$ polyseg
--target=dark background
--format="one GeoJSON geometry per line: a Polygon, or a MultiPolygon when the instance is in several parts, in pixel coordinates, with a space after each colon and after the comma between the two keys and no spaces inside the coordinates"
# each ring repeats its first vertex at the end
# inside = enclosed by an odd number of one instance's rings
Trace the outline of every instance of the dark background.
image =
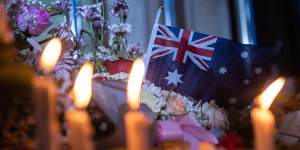
{"type": "MultiPolygon", "coordinates": [[[[281,60],[281,65],[280,70],[282,74],[297,77],[300,73],[300,63],[298,58],[300,55],[300,35],[299,37],[300,29],[300,0],[253,0],[253,9],[254,13],[257,42],[257,44],[262,46],[274,48],[274,52],[279,54],[278,60],[281,60]]],[[[232,25],[233,39],[237,38],[235,19],[236,18],[232,17],[232,25]]],[[[236,13],[233,7],[233,2],[229,0],[230,6],[230,10],[231,14],[236,13]]]]}

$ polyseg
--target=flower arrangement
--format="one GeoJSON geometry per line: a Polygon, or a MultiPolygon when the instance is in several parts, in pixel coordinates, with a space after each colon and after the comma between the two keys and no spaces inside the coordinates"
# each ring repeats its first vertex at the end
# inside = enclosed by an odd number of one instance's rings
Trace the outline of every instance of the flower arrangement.
{"type": "Polygon", "coordinates": [[[218,128],[223,130],[227,130],[229,126],[229,122],[226,113],[224,109],[217,106],[214,100],[208,102],[196,101],[189,97],[183,96],[173,91],[169,91],[163,90],[159,87],[156,86],[152,83],[146,80],[143,85],[143,90],[141,96],[141,102],[147,105],[152,111],[155,115],[157,120],[163,120],[172,119],[189,113],[193,115],[198,121],[202,126],[208,129],[213,129],[218,128]]]}
{"type": "MultiPolygon", "coordinates": [[[[167,91],[160,88],[156,86],[148,80],[144,80],[141,93],[141,103],[146,105],[151,110],[154,115],[156,120],[165,120],[174,119],[178,117],[183,116],[187,114],[192,114],[197,120],[199,124],[203,127],[207,129],[220,129],[224,131],[229,130],[229,119],[226,112],[224,108],[219,107],[213,100],[206,102],[198,101],[193,99],[189,97],[183,96],[173,91],[167,91]]],[[[94,79],[101,80],[120,80],[127,81],[129,74],[127,73],[121,72],[112,75],[108,73],[99,73],[94,75],[94,79]]]]}
{"type": "MultiPolygon", "coordinates": [[[[71,25],[72,21],[69,12],[71,8],[71,4],[69,0],[56,0],[47,5],[38,0],[16,0],[5,3],[6,12],[8,13],[12,29],[16,38],[17,46],[17,59],[28,65],[39,74],[38,63],[42,50],[48,40],[55,37],[60,38],[63,43],[63,49],[62,54],[55,69],[54,73],[57,82],[59,86],[58,109],[60,115],[64,115],[64,111],[68,108],[72,107],[72,102],[68,96],[68,94],[73,83],[73,76],[79,68],[84,62],[89,61],[95,65],[95,74],[108,74],[113,80],[124,79],[123,76],[111,74],[107,71],[111,65],[106,66],[105,64],[110,64],[119,65],[116,61],[120,62],[124,61],[129,62],[133,59],[144,56],[143,48],[138,44],[131,44],[127,42],[127,38],[132,31],[132,26],[126,22],[128,14],[128,7],[125,0],[117,0],[109,7],[115,11],[110,10],[112,16],[120,18],[120,22],[116,24],[112,24],[107,21],[104,15],[105,11],[103,6],[104,2],[86,5],[79,7],[77,13],[89,27],[81,30],[77,36],[71,29],[71,25]],[[57,25],[52,21],[61,16],[64,20],[57,25]]],[[[90,114],[96,130],[96,139],[111,134],[114,126],[106,115],[95,105],[91,103],[87,110],[90,114]],[[104,125],[108,127],[103,128],[104,125]]],[[[62,119],[63,133],[67,130],[62,119]]],[[[29,141],[35,141],[30,136],[29,141]]],[[[126,67],[131,63],[126,63],[126,67]]],[[[24,101],[24,103],[29,103],[29,101],[24,101]]]]}
{"type": "MultiPolygon", "coordinates": [[[[132,26],[127,21],[129,8],[125,0],[115,0],[110,6],[110,14],[115,17],[119,17],[119,23],[114,24],[110,24],[105,17],[104,2],[86,5],[79,7],[77,14],[82,17],[83,21],[87,23],[91,28],[81,29],[79,36],[75,36],[71,29],[71,20],[69,14],[69,12],[71,5],[68,0],[57,0],[52,2],[50,6],[47,6],[40,1],[36,0],[21,0],[19,1],[10,1],[6,8],[11,20],[12,26],[20,46],[19,47],[20,52],[19,53],[20,59],[27,63],[35,68],[38,56],[43,44],[47,39],[40,41],[36,40],[41,38],[39,37],[58,37],[64,41],[67,46],[64,47],[64,52],[68,53],[70,59],[72,56],[73,65],[72,69],[68,68],[69,71],[76,70],[81,63],[88,60],[92,62],[96,68],[96,72],[106,72],[107,69],[105,65],[105,61],[113,61],[121,59],[125,59],[132,60],[143,56],[144,52],[142,47],[138,44],[131,44],[127,42],[127,38],[132,31],[132,26]],[[54,26],[51,18],[55,16],[62,16],[66,19],[57,26],[54,26]]],[[[64,61],[61,61],[61,66],[64,61]]]]}
{"type": "Polygon", "coordinates": [[[29,5],[20,6],[23,8],[19,10],[18,9],[18,13],[16,17],[16,23],[18,27],[19,30],[30,35],[35,36],[39,35],[40,34],[52,24],[49,19],[50,18],[50,14],[45,10],[44,9],[29,5]]]}
{"type": "Polygon", "coordinates": [[[124,22],[125,22],[128,16],[128,10],[129,12],[128,6],[125,0],[120,0],[113,2],[113,4],[111,6],[111,11],[110,11],[113,16],[121,17],[120,18],[120,20],[124,22]]]}
{"type": "MultiPolygon", "coordinates": [[[[110,5],[109,10],[110,15],[119,19],[119,23],[111,24],[105,17],[106,11],[104,7],[105,2],[86,5],[79,7],[77,13],[84,21],[88,25],[88,29],[82,29],[77,36],[71,29],[71,20],[69,13],[71,5],[69,0],[55,0],[48,6],[37,0],[13,0],[6,3],[6,7],[15,36],[18,47],[18,59],[29,65],[34,69],[37,69],[37,62],[44,45],[50,38],[57,37],[63,41],[63,53],[55,69],[55,76],[60,86],[59,94],[59,109],[62,116],[65,108],[72,107],[72,102],[67,95],[73,82],[72,79],[74,73],[84,62],[89,61],[94,64],[96,73],[93,78],[96,80],[120,80],[127,81],[131,60],[144,56],[143,47],[137,43],[128,43],[127,39],[133,31],[132,25],[127,22],[129,8],[125,0],[116,0],[110,5]],[[65,18],[60,24],[55,26],[52,17],[61,16],[65,18]]],[[[221,138],[220,145],[227,147],[237,147],[231,145],[251,145],[252,140],[247,140],[243,143],[239,135],[246,139],[253,139],[248,131],[251,127],[250,123],[244,123],[250,120],[250,107],[240,111],[233,108],[225,109],[218,106],[214,100],[207,101],[195,100],[191,98],[177,93],[171,90],[167,91],[160,88],[149,81],[144,81],[141,102],[151,110],[155,117],[156,121],[172,120],[191,114],[204,129],[225,131],[230,134],[221,138]]],[[[33,142],[27,139],[35,137],[30,133],[35,120],[31,116],[30,107],[23,107],[27,105],[26,101],[15,99],[21,102],[20,106],[25,109],[11,109],[17,114],[19,110],[26,112],[10,119],[20,121],[8,121],[4,130],[8,130],[16,125],[20,125],[26,129],[15,127],[19,130],[24,130],[21,136],[16,132],[11,135],[4,132],[11,139],[7,143],[14,143],[16,138],[24,139],[30,148],[33,142]],[[14,123],[14,122],[24,122],[30,126],[14,123]],[[29,136],[24,138],[25,132],[30,132],[29,136]]],[[[93,101],[88,108],[88,111],[92,117],[92,121],[96,129],[96,137],[103,137],[110,134],[114,131],[115,126],[93,101]]],[[[281,108],[274,110],[275,114],[283,115],[288,112],[299,110],[299,95],[291,94],[290,96],[284,95],[279,96],[281,108]]],[[[11,40],[14,37],[0,37],[0,41],[11,40]]],[[[230,99],[230,103],[235,103],[237,99],[230,99]]]]}

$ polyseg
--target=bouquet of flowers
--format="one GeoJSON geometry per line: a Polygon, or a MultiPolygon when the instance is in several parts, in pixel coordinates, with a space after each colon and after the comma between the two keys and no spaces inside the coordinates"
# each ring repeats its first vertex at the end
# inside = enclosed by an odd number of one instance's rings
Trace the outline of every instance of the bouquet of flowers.
{"type": "MultiPolygon", "coordinates": [[[[55,37],[60,38],[63,43],[63,52],[54,72],[56,79],[60,86],[59,94],[59,109],[62,116],[66,108],[72,107],[72,103],[68,95],[70,88],[73,83],[73,76],[82,64],[87,61],[92,62],[95,67],[94,81],[111,80],[117,80],[121,82],[126,82],[131,65],[134,59],[143,57],[144,53],[142,46],[135,43],[129,43],[127,39],[133,30],[132,25],[127,22],[129,7],[125,0],[115,0],[106,11],[107,2],[103,1],[78,7],[77,13],[88,27],[80,30],[78,34],[74,33],[71,28],[72,21],[69,12],[71,8],[71,4],[69,0],[56,0],[47,5],[38,0],[11,0],[6,3],[6,10],[9,15],[11,26],[12,26],[18,47],[18,53],[17,58],[30,66],[37,72],[38,68],[37,62],[45,43],[50,39],[55,37]],[[118,18],[118,23],[110,23],[106,17],[106,12],[114,17],[118,18]],[[53,20],[56,16],[64,17],[63,21],[56,25],[53,20]]],[[[145,80],[143,84],[141,96],[141,103],[149,109],[155,120],[160,126],[166,121],[172,121],[176,123],[186,119],[194,123],[197,128],[201,130],[201,133],[212,137],[210,133],[214,133],[213,137],[218,137],[221,145],[225,145],[229,143],[238,143],[239,146],[243,145],[241,138],[234,133],[241,131],[249,131],[250,125],[245,125],[244,120],[249,121],[249,108],[239,111],[232,109],[226,110],[216,104],[214,100],[207,101],[197,100],[175,92],[161,89],[149,81],[145,80]],[[228,136],[224,136],[225,132],[230,133],[228,136]],[[237,142],[231,142],[232,139],[237,142]]],[[[94,98],[88,108],[89,113],[96,130],[96,139],[106,137],[114,132],[117,125],[112,118],[107,116],[101,106],[97,103],[98,99],[94,98]]],[[[235,103],[236,99],[230,99],[231,103],[235,103]]],[[[290,105],[286,105],[286,107],[292,109],[290,105]]],[[[64,121],[62,120],[62,124],[64,127],[64,121]]],[[[214,143],[215,138],[211,138],[214,143]]],[[[160,129],[158,126],[154,129],[160,129]]],[[[299,99],[298,95],[295,99],[299,99]]],[[[66,128],[63,132],[67,132],[66,128]]],[[[292,105],[297,106],[297,110],[299,105],[292,105]]]]}
{"type": "MultiPolygon", "coordinates": [[[[72,107],[72,102],[68,96],[70,88],[73,83],[73,76],[84,62],[89,61],[95,65],[95,74],[112,74],[111,70],[117,67],[122,66],[130,69],[131,61],[139,57],[143,57],[143,48],[138,44],[131,44],[127,42],[127,38],[132,31],[132,26],[127,22],[128,10],[128,6],[125,0],[118,0],[112,3],[110,9],[111,15],[120,18],[119,23],[115,24],[110,24],[105,17],[104,2],[81,6],[76,13],[82,17],[82,19],[92,28],[82,29],[77,37],[71,28],[72,21],[69,12],[71,8],[71,4],[69,0],[58,0],[54,1],[48,6],[41,1],[37,0],[13,0],[4,2],[6,11],[9,16],[9,21],[15,36],[17,44],[17,60],[30,66],[35,72],[39,74],[38,63],[38,59],[45,44],[50,38],[59,38],[63,43],[63,48],[62,55],[55,69],[54,74],[60,87],[59,92],[58,109],[62,117],[66,108],[72,107]],[[57,26],[54,20],[58,17],[63,17],[63,20],[57,26]]],[[[90,114],[97,133],[95,138],[100,138],[111,133],[115,129],[110,120],[92,101],[88,108],[90,114]]],[[[62,126],[65,127],[63,119],[61,120],[62,126]]],[[[63,134],[67,130],[64,128],[63,134]]],[[[27,100],[23,103],[29,103],[27,100]]]]}

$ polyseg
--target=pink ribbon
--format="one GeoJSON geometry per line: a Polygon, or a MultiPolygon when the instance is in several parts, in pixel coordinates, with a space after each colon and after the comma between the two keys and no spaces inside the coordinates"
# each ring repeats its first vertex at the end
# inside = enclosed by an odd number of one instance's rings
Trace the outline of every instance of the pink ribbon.
{"type": "Polygon", "coordinates": [[[191,145],[190,146],[191,150],[197,150],[198,148],[199,142],[203,141],[212,143],[213,144],[218,144],[218,141],[216,137],[210,132],[202,128],[197,121],[192,115],[188,114],[188,115],[183,116],[173,120],[159,121],[157,123],[157,130],[158,138],[160,142],[162,141],[183,140],[191,145]]]}

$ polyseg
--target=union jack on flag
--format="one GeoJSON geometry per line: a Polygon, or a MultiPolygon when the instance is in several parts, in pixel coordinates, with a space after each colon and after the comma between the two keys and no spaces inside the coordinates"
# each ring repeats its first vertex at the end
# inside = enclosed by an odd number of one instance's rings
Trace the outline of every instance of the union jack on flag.
{"type": "Polygon", "coordinates": [[[214,99],[221,105],[230,103],[238,106],[248,104],[252,101],[255,96],[261,92],[264,88],[265,83],[269,78],[271,74],[271,69],[275,59],[271,49],[258,47],[258,46],[237,43],[233,41],[211,35],[204,34],[175,27],[160,25],[156,25],[157,32],[151,36],[151,40],[146,59],[147,70],[145,78],[163,89],[168,91],[172,90],[185,96],[188,96],[198,100],[208,101],[214,99]]]}
{"type": "Polygon", "coordinates": [[[201,69],[207,71],[210,66],[204,61],[210,61],[212,58],[214,50],[213,44],[217,43],[217,37],[210,35],[202,37],[198,37],[194,36],[195,32],[178,28],[176,29],[167,26],[159,25],[157,34],[155,39],[154,44],[153,50],[151,56],[153,58],[157,58],[162,57],[166,55],[173,55],[172,60],[177,61],[185,64],[188,58],[196,65],[201,69]]]}

